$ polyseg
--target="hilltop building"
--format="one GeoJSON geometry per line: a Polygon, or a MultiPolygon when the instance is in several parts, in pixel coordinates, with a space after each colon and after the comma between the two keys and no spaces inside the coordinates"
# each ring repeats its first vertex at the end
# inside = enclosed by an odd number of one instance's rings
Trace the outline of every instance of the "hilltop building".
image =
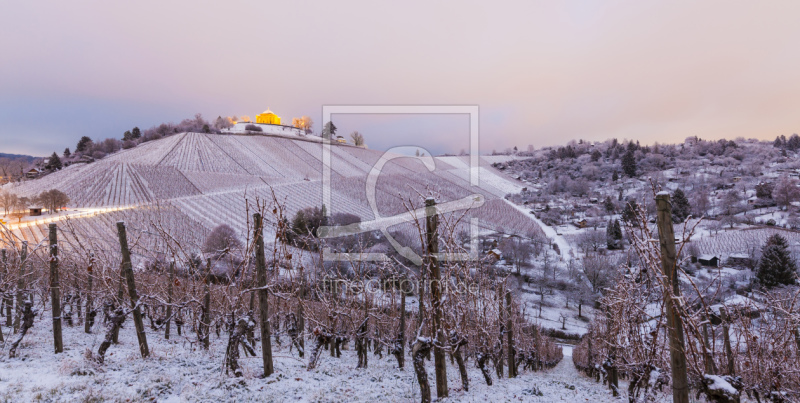
{"type": "Polygon", "coordinates": [[[281,125],[281,118],[273,112],[268,108],[267,110],[260,114],[256,115],[256,124],[281,125]]]}
{"type": "Polygon", "coordinates": [[[297,127],[292,126],[282,125],[280,116],[273,112],[269,108],[262,113],[257,114],[255,122],[248,121],[242,122],[235,122],[231,128],[224,131],[231,133],[247,133],[281,135],[300,136],[306,134],[303,130],[297,127]]]}

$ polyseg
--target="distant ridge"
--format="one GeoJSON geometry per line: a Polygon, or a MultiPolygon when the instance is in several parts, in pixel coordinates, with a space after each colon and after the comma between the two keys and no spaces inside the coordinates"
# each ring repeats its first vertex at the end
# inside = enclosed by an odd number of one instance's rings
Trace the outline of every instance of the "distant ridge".
{"type": "Polygon", "coordinates": [[[27,155],[1,153],[0,154],[0,158],[6,158],[14,160],[18,159],[23,160],[29,163],[34,161],[35,160],[41,157],[36,157],[28,155],[27,155]]]}

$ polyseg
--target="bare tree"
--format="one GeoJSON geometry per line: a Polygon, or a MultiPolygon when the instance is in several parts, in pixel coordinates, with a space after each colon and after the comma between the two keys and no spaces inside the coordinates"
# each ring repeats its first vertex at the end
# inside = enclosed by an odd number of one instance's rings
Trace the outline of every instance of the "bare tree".
{"type": "Polygon", "coordinates": [[[312,131],[314,122],[313,121],[309,116],[301,116],[299,124],[300,124],[299,128],[303,129],[306,133],[310,133],[312,131]]]}
{"type": "Polygon", "coordinates": [[[23,160],[8,158],[0,158],[0,177],[4,178],[10,182],[16,179],[19,179],[23,175],[23,171],[27,163],[23,160]]]}
{"type": "Polygon", "coordinates": [[[18,196],[8,191],[4,191],[0,192],[0,207],[4,209],[6,216],[9,212],[14,210],[18,203],[18,196]]]}
{"type": "Polygon", "coordinates": [[[527,264],[533,252],[533,249],[527,241],[517,236],[510,236],[499,243],[499,248],[505,257],[509,258],[519,274],[522,266],[527,264]]]}
{"type": "Polygon", "coordinates": [[[218,258],[230,252],[231,250],[241,248],[242,244],[233,228],[226,224],[221,224],[212,230],[207,237],[203,246],[203,250],[205,253],[209,253],[218,258]]]}
{"type": "Polygon", "coordinates": [[[779,206],[788,207],[793,202],[800,200],[800,189],[798,186],[798,180],[789,177],[785,175],[780,177],[775,185],[772,195],[773,199],[777,202],[779,206]]]}
{"type": "Polygon", "coordinates": [[[582,269],[592,288],[592,292],[595,293],[606,287],[611,283],[613,266],[607,257],[596,255],[588,255],[582,261],[582,269]]]}
{"type": "Polygon", "coordinates": [[[605,232],[594,229],[586,230],[579,235],[577,241],[579,247],[584,254],[588,254],[590,252],[596,252],[607,243],[606,240],[606,236],[605,232]]]}
{"type": "Polygon", "coordinates": [[[48,191],[42,192],[37,199],[50,213],[56,212],[59,209],[64,207],[68,204],[70,200],[68,196],[64,193],[56,189],[53,189],[48,191]]]}
{"type": "Polygon", "coordinates": [[[365,143],[364,136],[359,132],[357,131],[353,131],[350,136],[355,146],[363,146],[365,143]]]}
{"type": "Polygon", "coordinates": [[[694,211],[695,216],[700,217],[706,215],[711,207],[710,196],[710,192],[706,186],[700,186],[693,189],[691,199],[691,204],[694,211]]]}

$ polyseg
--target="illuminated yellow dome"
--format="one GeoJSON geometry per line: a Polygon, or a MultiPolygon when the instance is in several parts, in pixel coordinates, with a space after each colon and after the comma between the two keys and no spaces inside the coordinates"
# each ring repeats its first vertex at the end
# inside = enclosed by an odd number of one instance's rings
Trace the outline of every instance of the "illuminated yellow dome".
{"type": "Polygon", "coordinates": [[[268,124],[281,125],[281,118],[274,113],[268,108],[267,110],[260,114],[256,115],[256,123],[261,124],[268,124]]]}

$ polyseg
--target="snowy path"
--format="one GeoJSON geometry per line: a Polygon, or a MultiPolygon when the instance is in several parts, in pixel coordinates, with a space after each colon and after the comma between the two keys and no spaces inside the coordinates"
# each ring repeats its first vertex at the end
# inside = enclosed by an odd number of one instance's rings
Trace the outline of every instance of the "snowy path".
{"type": "Polygon", "coordinates": [[[542,222],[540,219],[523,207],[519,206],[508,200],[502,199],[508,204],[524,214],[539,225],[547,237],[552,239],[558,246],[561,253],[562,258],[566,258],[573,255],[572,248],[567,240],[562,236],[557,234],[556,230],[542,222]]]}
{"type": "Polygon", "coordinates": [[[564,346],[564,357],[556,367],[550,370],[532,373],[524,370],[517,378],[512,380],[504,379],[496,381],[495,385],[488,387],[478,379],[472,379],[476,383],[475,390],[470,392],[470,396],[462,396],[452,401],[464,401],[475,402],[482,401],[505,402],[519,401],[548,402],[622,402],[623,398],[614,398],[606,387],[579,373],[572,363],[571,346],[564,346]],[[540,397],[537,392],[542,392],[540,397]]]}

